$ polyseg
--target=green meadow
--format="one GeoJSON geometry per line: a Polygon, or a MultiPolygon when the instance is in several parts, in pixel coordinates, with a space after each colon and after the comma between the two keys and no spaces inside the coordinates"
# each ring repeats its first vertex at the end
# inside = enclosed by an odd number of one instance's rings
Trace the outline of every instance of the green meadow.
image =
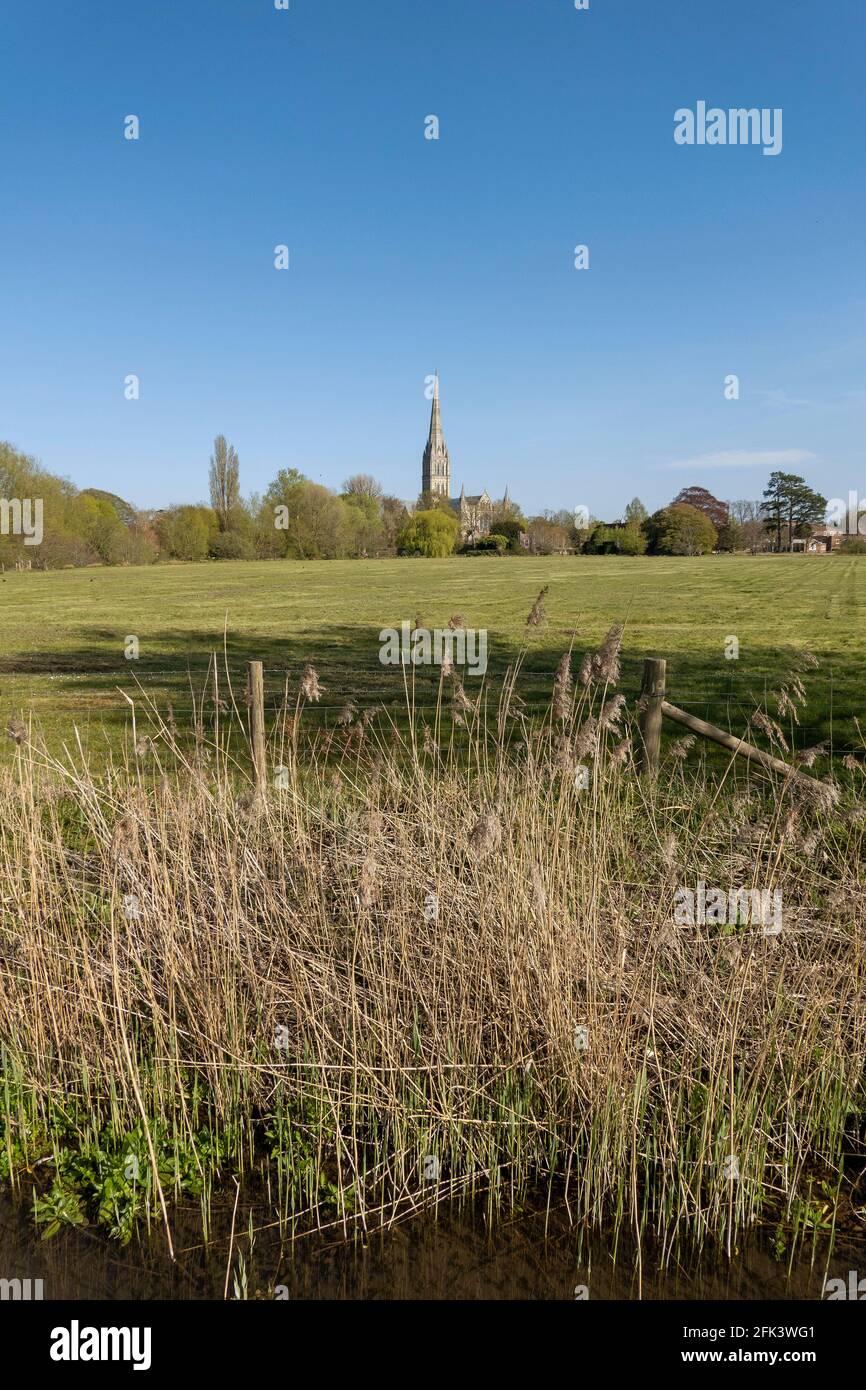
{"type": "MultiPolygon", "coordinates": [[[[226,665],[241,707],[246,660],[264,660],[268,706],[274,711],[288,684],[293,698],[304,663],[315,665],[324,694],[306,717],[329,727],[346,699],[382,706],[400,720],[406,699],[402,671],[379,662],[379,629],[410,619],[430,628],[447,626],[452,614],[488,632],[488,684],[493,706],[498,679],[520,655],[519,693],[530,709],[547,703],[556,662],[573,641],[576,660],[616,622],[624,622],[622,690],[637,694],[643,657],[652,654],[668,658],[668,699],[740,733],[748,713],[784,678],[792,651],[811,650],[821,663],[807,678],[808,701],[796,730],[784,726],[798,748],[830,737],[834,753],[861,746],[855,721],[864,714],[866,560],[857,557],[764,555],[687,558],[578,557],[233,563],[5,573],[0,584],[0,716],[32,721],[54,752],[77,737],[93,755],[121,745],[131,723],[127,692],[140,706],[147,695],[165,712],[170,701],[178,728],[183,729],[216,653],[223,697],[226,665]],[[543,624],[527,629],[526,616],[543,585],[548,587],[543,624]],[[125,642],[138,637],[139,659],[125,659],[125,642]],[[724,650],[730,636],[739,641],[738,659],[727,659],[724,650]]],[[[421,667],[414,672],[414,700],[422,708],[435,702],[439,674],[421,667]]],[[[15,744],[7,738],[1,757],[12,759],[15,744]]],[[[481,681],[467,677],[467,693],[473,696],[481,681]]]]}

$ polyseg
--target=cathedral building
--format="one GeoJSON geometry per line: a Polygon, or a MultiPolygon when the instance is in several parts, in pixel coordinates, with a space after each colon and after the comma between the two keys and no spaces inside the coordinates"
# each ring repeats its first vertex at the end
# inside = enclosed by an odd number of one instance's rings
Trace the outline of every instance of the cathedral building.
{"type": "MultiPolygon", "coordinates": [[[[434,389],[429,434],[422,461],[422,492],[443,498],[455,513],[459,523],[461,541],[469,544],[490,533],[495,504],[485,489],[479,495],[467,495],[463,486],[459,498],[451,497],[451,462],[442,427],[438,373],[434,380],[434,389]]],[[[510,505],[507,487],[502,505],[507,509],[510,505]]]]}

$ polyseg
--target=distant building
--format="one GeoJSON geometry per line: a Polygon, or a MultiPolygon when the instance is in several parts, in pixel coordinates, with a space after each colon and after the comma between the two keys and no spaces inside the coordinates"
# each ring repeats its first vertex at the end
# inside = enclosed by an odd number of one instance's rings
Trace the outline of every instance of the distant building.
{"type": "Polygon", "coordinates": [[[847,540],[864,539],[856,530],[850,530],[846,519],[846,524],[842,526],[823,524],[813,527],[808,537],[793,537],[791,544],[793,550],[808,553],[827,553],[839,550],[847,540]]]}
{"type": "Polygon", "coordinates": [[[822,527],[813,530],[808,538],[794,537],[791,542],[793,551],[801,551],[807,553],[826,553],[839,549],[846,537],[844,532],[837,529],[822,527]]]}
{"type": "Polygon", "coordinates": [[[454,510],[459,522],[461,539],[469,544],[482,536],[490,535],[494,503],[485,490],[479,495],[469,496],[465,495],[465,488],[461,488],[461,496],[457,499],[449,499],[449,506],[454,510]]]}
{"type": "MultiPolygon", "coordinates": [[[[435,379],[429,434],[422,461],[422,491],[444,499],[457,516],[462,542],[471,544],[490,533],[494,514],[495,504],[485,489],[478,495],[467,495],[463,486],[459,498],[451,497],[451,462],[442,427],[438,373],[435,379]]],[[[507,486],[501,506],[508,511],[511,507],[507,486]]]]}

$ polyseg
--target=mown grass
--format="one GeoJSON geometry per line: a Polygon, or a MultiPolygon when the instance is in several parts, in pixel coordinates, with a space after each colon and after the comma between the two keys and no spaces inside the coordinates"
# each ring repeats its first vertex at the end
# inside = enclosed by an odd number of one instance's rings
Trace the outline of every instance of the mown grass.
{"type": "MultiPolygon", "coordinates": [[[[346,698],[384,705],[400,723],[405,706],[401,673],[379,664],[379,628],[419,616],[427,627],[444,626],[456,611],[472,626],[489,630],[490,676],[500,679],[526,643],[526,615],[541,586],[548,585],[546,625],[530,631],[523,658],[521,695],[530,708],[543,708],[557,659],[575,632],[578,647],[597,642],[613,620],[626,622],[623,650],[626,689],[638,688],[642,658],[652,653],[668,657],[670,699],[719,724],[740,731],[744,717],[782,677],[791,647],[809,646],[822,661],[798,739],[806,745],[827,737],[840,752],[856,747],[866,679],[866,559],[834,555],[623,559],[608,557],[241,563],[6,574],[0,583],[0,717],[33,718],[55,753],[76,729],[83,745],[98,757],[130,730],[128,708],[117,697],[118,686],[134,694],[137,681],[165,709],[170,700],[180,729],[192,727],[192,691],[200,691],[210,658],[216,651],[238,680],[247,659],[264,659],[270,712],[280,701],[287,671],[293,679],[308,660],[319,670],[325,693],[314,717],[328,728],[346,698]],[[125,660],[124,639],[134,633],[140,640],[140,660],[125,660]],[[739,638],[739,659],[725,659],[725,639],[739,638]]],[[[436,673],[416,672],[416,697],[420,705],[435,703],[436,673]]]]}
{"type": "Polygon", "coordinates": [[[658,1236],[668,1252],[684,1237],[731,1246],[738,1230],[771,1219],[782,1243],[851,1214],[854,1161],[862,1167],[866,1044],[862,762],[855,757],[822,782],[805,772],[774,780],[747,767],[709,768],[687,744],[671,745],[656,783],[635,775],[633,708],[618,696],[616,641],[608,642],[591,683],[570,689],[563,664],[543,718],[524,705],[522,670],[487,686],[485,707],[460,698],[454,677],[440,680],[434,711],[350,722],[325,742],[294,679],[270,733],[269,768],[283,767],[280,784],[254,795],[237,756],[245,734],[230,698],[221,724],[190,743],[140,701],[135,711],[138,754],[93,770],[78,747],[62,758],[23,738],[0,777],[4,814],[0,828],[0,1165],[18,1192],[36,1192],[36,1215],[47,1232],[66,1222],[99,1221],[121,1239],[154,1220],[170,1231],[176,1203],[199,1202],[206,1237],[214,1191],[255,1180],[287,1234],[310,1225],[368,1229],[446,1200],[485,1197],[492,1215],[563,1192],[575,1222],[658,1236]],[[675,891],[699,883],[781,891],[785,914],[778,935],[751,924],[676,926],[675,891]],[[581,762],[593,770],[586,789],[574,774],[581,762]]]}

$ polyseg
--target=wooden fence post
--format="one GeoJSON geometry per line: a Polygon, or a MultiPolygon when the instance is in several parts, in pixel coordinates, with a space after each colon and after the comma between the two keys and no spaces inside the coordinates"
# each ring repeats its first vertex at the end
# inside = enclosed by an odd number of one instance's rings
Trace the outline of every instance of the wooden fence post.
{"type": "Polygon", "coordinates": [[[263,662],[251,660],[248,664],[248,689],[249,695],[251,741],[256,793],[261,795],[265,789],[267,776],[265,736],[263,662]]]}
{"type": "Polygon", "coordinates": [[[638,752],[640,772],[654,778],[657,773],[659,763],[662,720],[662,703],[665,696],[666,660],[661,658],[648,658],[644,660],[643,679],[640,698],[642,702],[639,723],[641,742],[638,752]]]}

